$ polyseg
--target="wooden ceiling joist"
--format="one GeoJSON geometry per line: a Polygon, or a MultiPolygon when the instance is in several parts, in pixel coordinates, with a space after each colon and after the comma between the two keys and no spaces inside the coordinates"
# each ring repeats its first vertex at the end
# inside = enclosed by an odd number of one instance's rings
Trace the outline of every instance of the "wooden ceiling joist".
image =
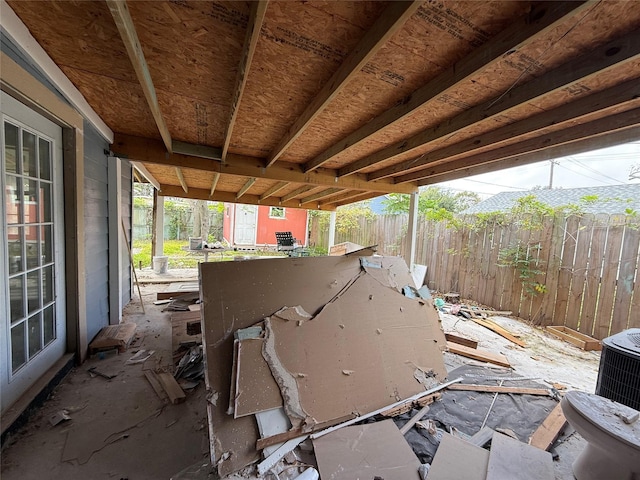
{"type": "Polygon", "coordinates": [[[300,204],[303,205],[312,202],[317,201],[344,191],[343,189],[339,188],[330,188],[308,196],[300,199],[300,204]]]}
{"type": "Polygon", "coordinates": [[[280,162],[265,170],[263,159],[228,153],[226,163],[203,158],[174,153],[167,155],[162,143],[157,140],[120,134],[115,134],[115,139],[111,149],[121,157],[146,163],[167,165],[252,178],[258,178],[319,186],[375,191],[381,194],[394,192],[399,193],[411,193],[417,189],[417,185],[410,184],[396,185],[389,179],[371,182],[362,179],[356,175],[350,176],[343,179],[337,179],[334,171],[325,171],[321,169],[308,173],[302,172],[300,165],[280,162]]]}
{"type": "Polygon", "coordinates": [[[307,192],[316,188],[316,186],[312,186],[307,185],[300,187],[287,194],[282,196],[280,200],[283,202],[286,202],[299,196],[307,192]]]}
{"type": "Polygon", "coordinates": [[[324,204],[319,205],[320,209],[324,210],[328,210],[334,208],[362,201],[371,199],[379,196],[374,193],[370,192],[365,192],[358,195],[354,195],[344,200],[339,201],[333,200],[328,202],[324,204]]]}
{"type": "Polygon", "coordinates": [[[210,196],[213,196],[220,178],[220,173],[215,172],[213,178],[210,192],[210,196]]]}
{"type": "Polygon", "coordinates": [[[220,148],[194,144],[174,140],[172,143],[172,152],[186,155],[199,157],[218,161],[222,159],[222,151],[220,148]]]}
{"type": "Polygon", "coordinates": [[[436,175],[471,167],[485,163],[492,163],[498,160],[503,160],[539,150],[544,150],[548,148],[570,143],[586,138],[600,136],[613,133],[617,131],[630,129],[640,125],[640,108],[631,110],[607,117],[607,122],[596,120],[545,135],[467,157],[433,166],[404,175],[395,178],[396,182],[415,181],[436,175]]]}
{"type": "Polygon", "coordinates": [[[150,183],[157,189],[155,190],[160,190],[160,184],[156,178],[150,173],[146,167],[139,162],[132,161],[131,164],[134,169],[138,172],[150,183]]]}
{"type": "MultiPolygon", "coordinates": [[[[548,2],[536,6],[530,13],[461,60],[438,75],[425,85],[411,94],[397,105],[367,123],[305,164],[304,171],[310,171],[319,167],[340,153],[358,144],[383,129],[401,120],[431,100],[451,90],[478,71],[486,68],[502,58],[505,54],[516,51],[547,32],[569,15],[579,14],[586,8],[587,2],[548,2]]],[[[366,168],[358,165],[356,170],[349,172],[345,169],[342,176],[366,168]]]]}
{"type": "MultiPolygon", "coordinates": [[[[453,133],[458,132],[477,123],[499,115],[504,115],[524,103],[530,102],[547,95],[574,86],[608,70],[621,67],[640,58],[640,29],[623,38],[616,40],[572,62],[566,63],[527,83],[513,89],[506,94],[471,108],[448,121],[423,131],[407,139],[382,149],[367,157],[366,161],[370,166],[391,158],[417,149],[453,133]]],[[[338,176],[350,175],[355,167],[349,165],[338,172],[338,176]]]]}
{"type": "Polygon", "coordinates": [[[242,54],[236,77],[232,104],[226,128],[222,150],[222,161],[225,161],[228,151],[241,100],[243,95],[249,71],[258,41],[268,2],[267,0],[260,0],[252,2],[242,54]]]}
{"type": "MultiPolygon", "coordinates": [[[[180,186],[165,184],[161,184],[161,193],[165,196],[187,198],[221,202],[236,203],[236,193],[230,192],[216,191],[213,196],[209,195],[209,189],[190,188],[187,196],[180,186]]],[[[250,194],[245,194],[241,203],[250,204],[272,206],[282,206],[288,208],[298,208],[299,204],[298,200],[283,201],[276,197],[270,197],[261,202],[258,195],[250,194]]],[[[331,205],[321,205],[319,209],[331,211],[336,209],[331,205]]]]}
{"type": "Polygon", "coordinates": [[[632,108],[640,105],[640,81],[632,80],[625,83],[581,98],[575,101],[530,117],[504,126],[480,136],[471,138],[428,153],[418,158],[405,161],[368,174],[370,181],[399,174],[407,174],[430,165],[434,165],[455,159],[461,155],[492,146],[498,146],[503,143],[515,141],[519,137],[537,132],[550,127],[558,127],[567,123],[573,124],[577,120],[583,117],[592,117],[599,112],[623,108],[632,108]]]}
{"type": "Polygon", "coordinates": [[[254,178],[250,178],[242,187],[237,193],[236,196],[236,200],[239,200],[253,185],[256,181],[258,179],[254,178]]]}
{"type": "Polygon", "coordinates": [[[279,182],[274,185],[268,189],[262,194],[261,194],[259,198],[261,202],[262,201],[274,195],[279,191],[283,189],[289,185],[289,182],[283,181],[284,182],[279,182]]]}
{"type": "Polygon", "coordinates": [[[359,197],[366,193],[362,191],[356,190],[352,190],[335,196],[329,199],[325,199],[322,203],[321,201],[321,206],[323,206],[340,203],[341,204],[344,202],[348,203],[348,201],[354,198],[359,197]]]}
{"type": "Polygon", "coordinates": [[[501,163],[501,158],[496,158],[494,162],[489,162],[428,177],[419,181],[419,186],[425,186],[492,172],[496,172],[496,163],[500,163],[502,168],[506,169],[554,159],[570,155],[589,152],[595,150],[640,140],[640,127],[633,127],[601,136],[588,138],[546,149],[519,155],[501,163]]]}
{"type": "Polygon", "coordinates": [[[188,193],[189,191],[188,187],[186,182],[182,171],[180,167],[175,167],[175,172],[181,186],[185,193],[188,193]]]}
{"type": "Polygon", "coordinates": [[[267,159],[267,166],[273,165],[283,153],[304,131],[312,122],[368,62],[407,21],[421,5],[423,1],[394,1],[385,9],[376,22],[367,32],[333,75],[284,135],[267,159]]]}
{"type": "Polygon", "coordinates": [[[126,0],[106,0],[109,9],[122,39],[135,72],[146,99],[148,105],[167,150],[172,153],[172,139],[159,106],[157,95],[141,45],[127,5],[126,0]]]}

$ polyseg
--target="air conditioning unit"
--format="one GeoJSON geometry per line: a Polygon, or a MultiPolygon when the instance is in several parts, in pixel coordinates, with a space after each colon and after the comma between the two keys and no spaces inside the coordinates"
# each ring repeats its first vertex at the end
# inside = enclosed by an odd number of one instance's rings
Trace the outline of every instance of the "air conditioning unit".
{"type": "Polygon", "coordinates": [[[596,390],[596,394],[640,411],[640,328],[633,328],[607,338],[602,341],[602,349],[596,390]]]}

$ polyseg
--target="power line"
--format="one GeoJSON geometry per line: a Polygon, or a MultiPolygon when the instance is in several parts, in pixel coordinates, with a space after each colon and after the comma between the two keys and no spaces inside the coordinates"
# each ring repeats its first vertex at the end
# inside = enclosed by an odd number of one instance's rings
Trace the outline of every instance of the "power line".
{"type": "Polygon", "coordinates": [[[567,157],[567,158],[570,162],[578,165],[592,172],[614,181],[620,184],[624,183],[625,182],[615,178],[614,178],[594,169],[591,167],[581,162],[574,157],[567,157]]]}
{"type": "Polygon", "coordinates": [[[610,183],[606,182],[601,179],[595,178],[580,172],[571,169],[561,164],[558,164],[558,166],[567,170],[571,172],[585,177],[593,180],[597,181],[606,185],[616,185],[620,183],[622,182],[615,181],[617,182],[615,183],[610,183]]]}
{"type": "Polygon", "coordinates": [[[464,179],[458,179],[461,180],[466,181],[474,183],[478,183],[505,188],[510,188],[520,190],[528,190],[527,188],[519,187],[504,185],[478,180],[473,180],[466,178],[462,178],[464,179]]]}

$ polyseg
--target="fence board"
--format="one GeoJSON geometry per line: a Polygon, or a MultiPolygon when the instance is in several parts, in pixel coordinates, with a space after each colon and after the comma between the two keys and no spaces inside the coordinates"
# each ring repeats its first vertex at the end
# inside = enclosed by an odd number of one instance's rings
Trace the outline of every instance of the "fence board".
{"type": "Polygon", "coordinates": [[[621,250],[624,227],[619,221],[619,216],[611,216],[612,220],[614,224],[609,226],[605,249],[604,264],[602,278],[602,287],[599,296],[594,334],[599,339],[605,338],[609,333],[612,316],[613,304],[616,287],[615,285],[619,266],[619,261],[621,250]]]}
{"type": "Polygon", "coordinates": [[[580,219],[580,223],[578,227],[578,236],[576,245],[575,260],[573,263],[573,269],[571,273],[571,287],[569,290],[569,296],[567,300],[567,313],[565,319],[564,325],[576,331],[580,322],[580,317],[582,310],[582,305],[584,298],[584,292],[587,267],[587,263],[589,256],[589,249],[591,246],[591,239],[593,231],[593,225],[594,219],[593,215],[585,215],[580,219]]]}
{"type": "Polygon", "coordinates": [[[560,268],[565,237],[566,227],[566,218],[563,216],[555,216],[553,220],[553,226],[551,230],[551,238],[547,258],[547,264],[545,268],[546,274],[544,284],[546,291],[540,295],[544,297],[540,306],[540,321],[542,325],[553,325],[556,320],[554,316],[556,293],[558,289],[560,268]]]}
{"type": "Polygon", "coordinates": [[[630,309],[634,286],[634,280],[636,272],[636,267],[638,263],[638,249],[640,242],[640,232],[636,226],[627,224],[625,225],[617,284],[612,316],[611,331],[621,331],[626,329],[630,315],[630,309]]]}
{"type": "Polygon", "coordinates": [[[558,276],[558,283],[556,293],[554,323],[556,325],[564,325],[567,320],[567,306],[570,286],[572,279],[572,270],[575,259],[575,255],[581,219],[577,216],[571,216],[566,221],[564,238],[561,261],[558,276]]]}
{"type": "Polygon", "coordinates": [[[577,311],[573,314],[577,324],[579,316],[579,322],[577,330],[588,335],[593,336],[596,322],[598,300],[601,287],[602,268],[607,235],[607,225],[609,221],[609,216],[601,214],[592,218],[593,225],[592,230],[592,236],[590,250],[588,254],[588,262],[583,270],[585,272],[584,287],[584,300],[582,304],[582,313],[581,317],[577,311]]]}

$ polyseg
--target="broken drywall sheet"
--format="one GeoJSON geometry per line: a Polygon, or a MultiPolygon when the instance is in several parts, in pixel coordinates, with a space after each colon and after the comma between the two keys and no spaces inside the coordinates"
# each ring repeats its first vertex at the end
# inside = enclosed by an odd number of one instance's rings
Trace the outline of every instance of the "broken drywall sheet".
{"type": "Polygon", "coordinates": [[[421,464],[392,420],[385,421],[362,425],[346,427],[319,438],[313,440],[314,448],[321,478],[335,480],[372,479],[379,478],[386,480],[404,480],[419,479],[418,469],[421,464]]]}
{"type": "Polygon", "coordinates": [[[282,407],[283,403],[279,388],[269,368],[262,355],[264,339],[260,338],[242,340],[238,341],[236,388],[234,414],[236,418],[282,407]]]}
{"type": "Polygon", "coordinates": [[[225,476],[259,459],[259,454],[255,447],[259,434],[255,420],[249,416],[236,419],[226,413],[230,401],[231,373],[233,354],[233,331],[249,327],[259,322],[285,305],[300,305],[313,315],[330,300],[361,271],[358,257],[342,256],[338,257],[315,257],[278,259],[267,259],[254,262],[208,262],[199,264],[199,281],[202,301],[203,341],[205,348],[206,382],[209,400],[207,406],[212,464],[217,465],[219,474],[225,476]]]}
{"type": "Polygon", "coordinates": [[[498,480],[516,478],[523,480],[551,480],[555,478],[552,457],[550,453],[497,432],[493,434],[486,480],[498,480]]]}
{"type": "MultiPolygon", "coordinates": [[[[425,314],[428,305],[405,297],[366,274],[360,277],[334,301],[328,304],[312,320],[300,321],[285,320],[274,314],[267,323],[275,350],[275,356],[266,357],[276,378],[281,375],[283,367],[297,385],[297,418],[291,418],[293,424],[306,414],[306,427],[333,422],[351,415],[365,414],[425,390],[424,386],[413,376],[417,368],[440,381],[445,378],[446,372],[437,338],[438,324],[425,314]],[[274,372],[274,359],[279,363],[274,372]]],[[[289,400],[283,393],[286,412],[289,400]]]]}
{"type": "Polygon", "coordinates": [[[470,480],[486,480],[489,457],[489,451],[474,445],[466,441],[443,432],[442,437],[429,471],[428,480],[457,480],[461,479],[470,480]]]}

